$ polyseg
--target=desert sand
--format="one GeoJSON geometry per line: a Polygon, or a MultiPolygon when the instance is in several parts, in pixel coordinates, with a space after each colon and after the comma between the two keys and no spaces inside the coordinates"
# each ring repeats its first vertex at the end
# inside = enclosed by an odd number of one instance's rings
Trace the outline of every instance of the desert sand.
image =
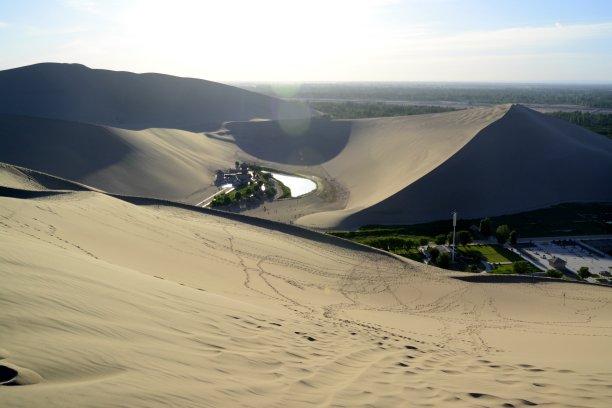
{"type": "Polygon", "coordinates": [[[515,104],[412,117],[330,121],[299,105],[196,79],[95,70],[78,65],[40,64],[0,72],[0,163],[0,201],[0,407],[62,407],[377,406],[552,406],[607,407],[612,397],[612,292],[606,287],[524,277],[488,278],[441,270],[281,221],[319,228],[354,228],[364,224],[420,222],[446,217],[452,208],[466,217],[518,211],[570,201],[612,201],[608,178],[612,171],[612,142],[598,135],[515,104]],[[213,172],[236,162],[251,162],[315,179],[319,189],[303,198],[272,202],[241,215],[193,207],[216,191],[213,172]]]}
{"type": "MultiPolygon", "coordinates": [[[[421,142],[415,148],[418,158],[407,157],[406,169],[398,170],[395,176],[379,176],[377,180],[386,180],[377,184],[375,178],[365,186],[380,184],[388,188],[394,184],[386,181],[397,177],[404,182],[404,187],[396,192],[378,190],[374,200],[359,197],[352,208],[350,204],[344,211],[351,214],[345,218],[332,213],[329,221],[319,219],[325,214],[318,214],[300,221],[307,225],[324,225],[356,228],[365,224],[407,224],[433,221],[448,218],[451,210],[456,210],[465,218],[507,214],[547,207],[566,202],[612,202],[612,189],[605,187],[612,170],[612,141],[602,136],[555,118],[549,117],[520,105],[506,105],[492,109],[487,109],[475,118],[471,117],[477,110],[460,111],[452,114],[460,117],[452,118],[449,113],[441,115],[448,121],[446,127],[439,129],[428,126],[440,122],[431,118],[426,125],[426,131],[404,133],[403,143],[414,140],[421,142]],[[435,137],[446,132],[448,139],[436,145],[435,137]],[[471,131],[461,143],[458,135],[467,130],[471,131]],[[440,146],[452,146],[456,150],[450,152],[440,146]],[[474,132],[476,124],[483,127],[474,132]],[[421,163],[427,166],[421,170],[421,163]]],[[[381,161],[388,161],[394,166],[402,162],[400,157],[387,153],[379,157],[381,161]]],[[[374,146],[361,151],[375,151],[374,146]]],[[[387,131],[380,135],[386,140],[387,131]]],[[[339,158],[338,163],[347,163],[339,158]]]]}
{"type": "Polygon", "coordinates": [[[320,406],[558,406],[607,407],[611,398],[612,293],[609,288],[546,280],[470,281],[455,279],[464,276],[398,258],[356,244],[284,224],[154,200],[115,197],[33,171],[0,165],[0,299],[2,306],[0,332],[0,380],[17,386],[0,386],[0,405],[10,407],[85,407],[320,406]]]}
{"type": "Polygon", "coordinates": [[[142,196],[196,204],[218,192],[213,182],[215,170],[232,166],[235,161],[254,163],[315,179],[319,190],[300,199],[279,201],[246,212],[254,216],[321,229],[354,229],[367,224],[409,224],[447,219],[454,209],[465,219],[521,212],[568,202],[612,202],[612,189],[607,187],[612,169],[612,140],[516,104],[417,116],[355,120],[328,120],[291,103],[208,81],[153,74],[137,74],[90,69],[80,65],[40,64],[0,72],[0,141],[0,161],[58,176],[116,194],[142,196]]]}
{"type": "Polygon", "coordinates": [[[225,121],[264,118],[277,120],[306,118],[314,114],[306,105],[299,103],[266,96],[219,83],[193,78],[185,78],[154,73],[134,74],[136,73],[94,69],[78,64],[41,63],[28,66],[0,71],[0,113],[66,120],[136,130],[152,128],[170,128],[200,132],[217,130],[225,121]]]}
{"type": "Polygon", "coordinates": [[[520,106],[507,105],[440,114],[348,121],[309,120],[306,131],[289,135],[285,129],[296,128],[295,122],[256,121],[227,123],[220,131],[204,133],[156,128],[133,130],[68,121],[0,114],[1,160],[89,185],[111,193],[157,198],[195,204],[215,193],[214,174],[217,169],[229,167],[237,160],[251,162],[312,178],[319,186],[315,193],[300,199],[270,203],[246,213],[260,217],[318,228],[355,228],[367,224],[407,224],[444,219],[455,208],[465,218],[505,214],[541,208],[565,202],[612,201],[612,190],[604,188],[612,171],[612,142],[604,137],[520,106]]]}

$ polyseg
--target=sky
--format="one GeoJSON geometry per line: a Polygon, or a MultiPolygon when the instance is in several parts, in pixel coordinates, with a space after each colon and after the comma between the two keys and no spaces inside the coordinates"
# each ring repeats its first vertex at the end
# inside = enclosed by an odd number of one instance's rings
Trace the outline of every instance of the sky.
{"type": "Polygon", "coordinates": [[[222,82],[251,81],[293,82],[318,81],[509,81],[517,82],[612,81],[612,0],[578,0],[503,0],[219,0],[177,0],[167,1],[145,0],[1,0],[0,5],[0,70],[42,62],[64,62],[85,64],[89,67],[137,72],[158,72],[222,82]]]}

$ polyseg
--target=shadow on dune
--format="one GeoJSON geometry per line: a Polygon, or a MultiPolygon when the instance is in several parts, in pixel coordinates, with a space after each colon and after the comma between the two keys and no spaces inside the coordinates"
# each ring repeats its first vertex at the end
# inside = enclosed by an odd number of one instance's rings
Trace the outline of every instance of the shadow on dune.
{"type": "Polygon", "coordinates": [[[296,102],[286,101],[218,83],[198,79],[177,77],[152,73],[140,74],[94,69],[78,64],[43,63],[4,71],[0,71],[0,113],[33,116],[105,125],[133,130],[140,130],[148,128],[171,128],[197,132],[217,130],[223,122],[231,120],[241,121],[256,118],[278,119],[284,117],[292,118],[312,115],[308,106],[296,102]]]}
{"type": "Polygon", "coordinates": [[[393,195],[373,206],[351,215],[342,221],[342,228],[356,228],[366,224],[413,224],[450,218],[451,211],[455,209],[464,219],[515,213],[547,207],[565,202],[612,202],[612,189],[607,188],[612,170],[612,142],[604,137],[556,118],[550,117],[516,104],[503,117],[482,130],[458,152],[425,176],[393,195]]]}
{"type": "Polygon", "coordinates": [[[608,285],[601,285],[583,281],[570,281],[562,279],[558,279],[547,277],[520,275],[515,275],[507,274],[501,275],[479,274],[480,275],[466,276],[453,276],[452,278],[466,282],[475,283],[511,283],[529,283],[533,284],[538,283],[557,283],[574,284],[609,287],[608,285]]]}
{"type": "Polygon", "coordinates": [[[67,193],[62,191],[36,191],[17,189],[9,187],[0,186],[0,196],[13,198],[24,199],[38,198],[58,195],[67,193]]]}
{"type": "Polygon", "coordinates": [[[292,165],[304,165],[309,166],[321,164],[334,158],[345,148],[348,142],[351,130],[351,121],[332,121],[325,119],[317,118],[308,120],[235,122],[226,123],[225,127],[231,132],[237,146],[245,152],[261,160],[292,165]]]}
{"type": "Polygon", "coordinates": [[[53,120],[20,116],[0,114],[0,161],[76,181],[80,180],[119,161],[131,152],[133,148],[116,135],[104,127],[59,120],[53,120]]]}

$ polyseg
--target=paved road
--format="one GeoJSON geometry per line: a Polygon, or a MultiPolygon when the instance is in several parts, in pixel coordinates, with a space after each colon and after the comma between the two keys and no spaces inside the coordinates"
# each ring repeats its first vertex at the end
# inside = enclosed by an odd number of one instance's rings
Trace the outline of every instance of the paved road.
{"type": "Polygon", "coordinates": [[[227,187],[222,187],[219,191],[207,198],[203,200],[196,204],[195,205],[195,206],[200,207],[207,207],[214,199],[217,195],[224,193],[228,193],[234,190],[234,186],[231,186],[227,187]]]}

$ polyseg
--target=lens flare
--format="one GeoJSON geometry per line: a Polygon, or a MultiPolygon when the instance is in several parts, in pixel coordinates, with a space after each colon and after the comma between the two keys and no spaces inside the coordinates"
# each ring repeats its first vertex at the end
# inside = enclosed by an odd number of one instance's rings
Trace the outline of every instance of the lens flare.
{"type": "Polygon", "coordinates": [[[279,104],[277,112],[277,118],[279,122],[279,125],[286,134],[295,136],[303,134],[310,128],[311,118],[311,111],[308,104],[299,102],[289,102],[285,101],[279,104]]]}

